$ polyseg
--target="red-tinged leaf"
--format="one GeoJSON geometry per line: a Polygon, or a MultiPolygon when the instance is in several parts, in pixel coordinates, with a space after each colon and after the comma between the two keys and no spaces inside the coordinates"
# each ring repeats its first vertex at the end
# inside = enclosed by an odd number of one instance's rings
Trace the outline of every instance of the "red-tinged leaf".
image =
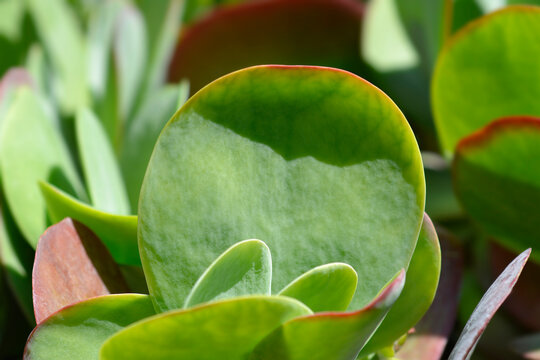
{"type": "Polygon", "coordinates": [[[466,325],[449,357],[449,360],[468,360],[472,353],[480,337],[486,328],[491,319],[502,304],[509,295],[518,279],[524,266],[530,255],[531,249],[529,248],[523,252],[511,262],[491,286],[482,298],[476,307],[466,325]]]}
{"type": "Polygon", "coordinates": [[[32,277],[33,297],[35,317],[38,324],[51,314],[66,306],[92,297],[114,293],[129,292],[128,288],[118,266],[106,248],[90,229],[67,217],[59,223],[50,227],[41,237],[38,243],[32,277]]]}
{"type": "MultiPolygon", "coordinates": [[[[507,311],[522,325],[533,331],[540,331],[540,288],[539,284],[540,280],[540,265],[531,261],[526,264],[520,277],[520,281],[516,285],[512,293],[508,298],[504,305],[504,309],[507,311]]],[[[490,254],[491,270],[494,277],[504,269],[505,264],[509,263],[515,256],[515,254],[495,242],[490,242],[490,254]]]]}
{"type": "Polygon", "coordinates": [[[0,105],[5,96],[14,88],[23,85],[33,86],[33,82],[30,76],[27,71],[23,68],[12,68],[8,70],[0,80],[0,105]]]}
{"type": "Polygon", "coordinates": [[[396,356],[401,360],[440,360],[445,348],[450,334],[454,326],[460,295],[460,290],[462,281],[464,257],[463,256],[463,250],[455,238],[449,233],[442,229],[438,229],[439,240],[441,245],[442,261],[441,275],[436,295],[432,305],[422,319],[415,327],[414,333],[408,337],[402,348],[398,351],[396,356]]]}
{"type": "Polygon", "coordinates": [[[387,286],[364,308],[353,312],[323,312],[296,318],[285,323],[260,342],[251,355],[249,360],[272,360],[276,359],[299,360],[346,360],[355,359],[362,348],[375,331],[402,291],[405,281],[405,271],[401,270],[387,286]]]}
{"type": "Polygon", "coordinates": [[[212,13],[184,31],[181,36],[169,70],[169,80],[176,82],[185,78],[189,79],[191,92],[194,93],[205,85],[223,75],[248,66],[265,64],[318,65],[328,66],[358,72],[360,67],[360,32],[363,7],[358,1],[350,0],[329,1],[325,0],[275,0],[250,2],[232,7],[224,7],[212,13]]]}

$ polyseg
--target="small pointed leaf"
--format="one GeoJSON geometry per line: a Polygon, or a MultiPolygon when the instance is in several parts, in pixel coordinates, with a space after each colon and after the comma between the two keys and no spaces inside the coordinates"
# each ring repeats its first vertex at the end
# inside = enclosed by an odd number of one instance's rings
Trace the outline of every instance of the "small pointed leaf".
{"type": "Polygon", "coordinates": [[[191,307],[202,303],[246,295],[270,295],[271,289],[272,265],[270,251],[264,242],[257,240],[245,240],[232,246],[213,262],[196,283],[186,300],[185,307],[191,307]]]}
{"type": "Polygon", "coordinates": [[[528,249],[513,260],[489,288],[476,307],[466,325],[449,357],[449,360],[469,360],[477,343],[489,322],[499,308],[510,293],[518,279],[523,268],[531,253],[531,249],[528,249]]]}
{"type": "Polygon", "coordinates": [[[317,267],[305,273],[286,286],[279,294],[280,295],[294,298],[305,304],[314,312],[329,311],[342,311],[346,310],[356,290],[358,279],[356,272],[350,265],[343,263],[332,263],[317,267]]]}

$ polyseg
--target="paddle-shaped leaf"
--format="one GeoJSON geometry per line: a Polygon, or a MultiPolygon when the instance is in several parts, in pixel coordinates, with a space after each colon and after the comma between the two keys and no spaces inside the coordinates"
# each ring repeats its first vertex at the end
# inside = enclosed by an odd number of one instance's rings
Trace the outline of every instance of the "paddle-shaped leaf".
{"type": "Polygon", "coordinates": [[[492,317],[508,296],[512,290],[532,250],[528,249],[514,259],[489,288],[476,307],[466,325],[449,357],[449,360],[465,360],[469,359],[479,339],[492,317]]]}
{"type": "Polygon", "coordinates": [[[47,226],[45,202],[39,191],[38,181],[48,181],[76,193],[80,196],[84,192],[66,147],[58,130],[49,116],[40,97],[27,88],[21,88],[17,93],[12,105],[4,121],[0,142],[0,167],[2,175],[2,184],[7,201],[17,224],[28,242],[35,247],[40,236],[47,226]]]}
{"type": "Polygon", "coordinates": [[[540,116],[540,104],[537,100],[540,96],[540,67],[536,61],[540,56],[540,43],[537,36],[540,31],[540,8],[533,6],[511,6],[476,20],[453,36],[444,47],[437,62],[433,77],[432,88],[433,108],[438,132],[442,147],[447,156],[452,154],[459,140],[497,118],[513,115],[527,115],[540,116]]]}
{"type": "Polygon", "coordinates": [[[346,313],[334,312],[319,313],[297,318],[285,323],[262,341],[252,353],[249,360],[271,360],[276,359],[299,360],[348,360],[355,359],[359,352],[375,331],[400,294],[405,281],[405,273],[402,269],[396,276],[367,306],[360,310],[346,313]]]}
{"type": "Polygon", "coordinates": [[[111,214],[99,211],[90,206],[79,201],[52,185],[43,182],[38,185],[47,205],[47,209],[50,217],[53,222],[58,222],[67,217],[70,217],[81,222],[92,230],[103,242],[107,247],[115,260],[119,263],[129,265],[141,265],[137,244],[137,216],[124,216],[111,214]]]}
{"type": "Polygon", "coordinates": [[[239,239],[257,238],[266,242],[273,255],[273,290],[280,289],[309,269],[331,262],[346,262],[356,270],[361,280],[351,306],[355,310],[367,303],[398,270],[407,266],[414,249],[422,221],[425,189],[419,151],[411,130],[398,108],[377,88],[350,73],[330,68],[286,66],[262,66],[245,69],[221,78],[192,97],[166,126],[160,136],[149,164],[141,192],[139,211],[139,248],[150,291],[159,311],[179,308],[199,275],[220,254],[239,239]]]}
{"type": "Polygon", "coordinates": [[[353,298],[358,282],[358,277],[354,269],[347,264],[341,263],[333,263],[316,267],[300,276],[284,288],[278,295],[291,297],[297,299],[306,305],[314,312],[331,311],[345,311],[353,298]]]}
{"type": "Polygon", "coordinates": [[[100,353],[100,360],[141,359],[213,360],[217,359],[238,360],[246,359],[258,342],[283,323],[293,318],[312,313],[307,307],[294,299],[276,296],[251,296],[220,301],[184,310],[178,310],[158,315],[140,322],[111,337],[103,346],[100,353]]]}
{"type": "MultiPolygon", "coordinates": [[[[540,156],[540,118],[520,117],[500,119],[459,142],[454,161],[454,183],[457,195],[468,214],[499,242],[513,250],[520,251],[528,247],[535,247],[539,245],[540,233],[538,222],[540,215],[540,164],[538,160],[540,156]]],[[[540,262],[540,252],[533,252],[532,257],[536,262],[540,262]]]]}
{"type": "Polygon", "coordinates": [[[245,240],[232,246],[213,262],[202,275],[194,286],[186,300],[185,307],[191,307],[202,303],[235,297],[245,295],[270,295],[271,290],[272,268],[272,264],[270,251],[264,242],[257,240],[245,240]]]}
{"type": "Polygon", "coordinates": [[[67,217],[59,223],[48,228],[38,243],[32,276],[33,299],[35,316],[38,324],[53,313],[64,307],[93,297],[115,293],[130,292],[117,265],[106,248],[96,236],[85,226],[67,217]]]}
{"type": "Polygon", "coordinates": [[[137,321],[154,314],[152,304],[148,296],[136,294],[119,294],[117,295],[108,295],[94,298],[66,307],[52,315],[36,327],[29,337],[24,354],[24,360],[54,359],[59,360],[97,360],[101,345],[113,334],[127,326],[137,321]]]}
{"type": "Polygon", "coordinates": [[[126,190],[113,149],[105,131],[100,122],[92,112],[88,109],[83,109],[79,111],[76,120],[76,131],[79,153],[91,201],[94,207],[98,210],[119,215],[130,215],[129,203],[126,190]]]}
{"type": "Polygon", "coordinates": [[[207,17],[184,30],[181,35],[169,69],[169,80],[179,81],[185,78],[190,81],[192,94],[220,76],[250,66],[264,64],[316,65],[329,66],[356,72],[361,68],[359,49],[360,39],[360,25],[364,6],[353,0],[339,0],[335,1],[317,0],[276,0],[272,1],[255,1],[219,9],[207,17]]]}
{"type": "Polygon", "coordinates": [[[403,291],[375,334],[363,350],[362,354],[367,355],[388,346],[392,346],[394,342],[409,331],[422,317],[431,305],[437,289],[441,266],[441,251],[436,231],[433,224],[428,216],[424,213],[424,219],[416,247],[407,272],[407,277],[403,291]]]}

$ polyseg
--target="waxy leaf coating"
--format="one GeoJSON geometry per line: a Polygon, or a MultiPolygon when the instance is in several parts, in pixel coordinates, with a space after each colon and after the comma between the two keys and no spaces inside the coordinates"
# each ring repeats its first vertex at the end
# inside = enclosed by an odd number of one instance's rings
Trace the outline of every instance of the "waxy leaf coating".
{"type": "Polygon", "coordinates": [[[140,322],[111,337],[103,346],[100,353],[100,360],[139,359],[213,360],[217,359],[238,360],[245,360],[259,341],[283,323],[293,318],[312,313],[305,305],[291,298],[275,296],[251,296],[224,300],[188,309],[172,311],[158,315],[140,322]]]}
{"type": "Polygon", "coordinates": [[[39,187],[47,205],[47,209],[50,217],[53,222],[58,222],[66,217],[70,217],[81,222],[92,230],[103,242],[107,247],[116,261],[121,264],[132,265],[140,265],[140,261],[137,243],[137,216],[130,216],[116,215],[103,212],[96,209],[75,199],[49,183],[41,182],[39,187]]]}
{"type": "MultiPolygon", "coordinates": [[[[537,223],[540,218],[540,165],[540,118],[524,117],[512,117],[498,120],[461,141],[457,148],[453,166],[454,186],[459,199],[469,215],[500,243],[515,251],[521,251],[529,247],[537,248],[540,243],[540,228],[537,223]]],[[[540,262],[540,252],[534,251],[531,256],[536,262],[540,262]]]]}
{"type": "Polygon", "coordinates": [[[165,127],[155,147],[142,187],[139,208],[139,249],[150,293],[158,311],[180,308],[197,278],[212,261],[227,248],[241,239],[257,238],[269,245],[273,258],[273,291],[280,289],[307,270],[330,262],[350,263],[361,280],[350,308],[357,309],[365,305],[398,270],[408,265],[414,249],[422,221],[425,188],[420,156],[414,137],[403,115],[385,94],[359,77],[338,69],[298,66],[261,66],[242,70],[221,78],[194,95],[165,127]]]}
{"type": "Polygon", "coordinates": [[[28,339],[24,354],[24,360],[48,360],[52,359],[59,360],[96,360],[101,346],[110,336],[127,326],[144,318],[154,315],[152,304],[147,295],[133,294],[118,294],[96,297],[64,308],[52,315],[36,327],[28,339]]]}
{"type": "Polygon", "coordinates": [[[405,273],[402,269],[394,278],[366,307],[355,312],[324,312],[297,318],[287,322],[277,329],[260,343],[251,355],[250,360],[271,360],[275,359],[298,360],[348,360],[355,359],[364,345],[368,341],[398,297],[403,287],[405,279],[405,273]]]}
{"type": "Polygon", "coordinates": [[[187,297],[185,307],[191,307],[202,303],[246,295],[270,295],[271,290],[272,268],[271,256],[270,251],[264,242],[257,240],[245,240],[234,245],[215,260],[199,279],[187,297]]]}
{"type": "Polygon", "coordinates": [[[511,6],[478,19],[466,26],[450,39],[438,58],[432,81],[432,100],[436,124],[443,151],[448,155],[452,154],[459,140],[497,118],[514,115],[527,115],[540,116],[540,66],[537,60],[540,56],[540,42],[537,37],[540,32],[540,8],[533,6],[511,6]]]}
{"type": "Polygon", "coordinates": [[[279,295],[291,297],[300,301],[309,307],[313,312],[330,311],[342,311],[346,310],[356,290],[358,280],[358,276],[352,267],[347,264],[341,263],[333,263],[319,266],[303,274],[280,291],[279,295]]]}
{"type": "Polygon", "coordinates": [[[119,268],[104,245],[91,231],[83,225],[67,217],[59,223],[48,228],[38,241],[32,276],[33,299],[35,316],[38,324],[53,313],[64,307],[93,297],[115,293],[130,292],[119,268]]]}

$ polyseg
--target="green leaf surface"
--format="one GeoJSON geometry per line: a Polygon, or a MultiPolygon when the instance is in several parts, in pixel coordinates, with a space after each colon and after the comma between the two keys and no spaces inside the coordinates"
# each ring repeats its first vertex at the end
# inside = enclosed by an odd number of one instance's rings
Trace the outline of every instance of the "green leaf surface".
{"type": "Polygon", "coordinates": [[[119,115],[124,122],[130,115],[135,103],[135,101],[145,74],[145,68],[147,60],[147,35],[144,20],[137,8],[131,5],[126,5],[120,11],[118,15],[113,43],[113,47],[118,87],[119,115]]]}
{"type": "Polygon", "coordinates": [[[136,294],[121,294],[119,295],[109,295],[93,298],[67,307],[52,315],[34,329],[27,342],[24,355],[25,360],[53,359],[58,360],[93,360],[97,359],[101,345],[112,335],[127,326],[137,321],[154,314],[152,304],[148,296],[136,294]]]}
{"type": "Polygon", "coordinates": [[[285,323],[262,341],[253,352],[249,359],[254,360],[278,359],[295,360],[348,360],[355,359],[359,352],[375,331],[398,297],[403,287],[405,279],[405,273],[402,269],[394,278],[366,307],[355,312],[334,312],[320,313],[296,318],[285,323]]]}
{"type": "Polygon", "coordinates": [[[184,310],[173,311],[155,316],[140,322],[111,337],[103,346],[100,353],[100,360],[141,359],[213,360],[217,359],[238,360],[246,359],[258,342],[283,323],[295,317],[312,313],[305,305],[293,299],[275,296],[251,296],[225,300],[184,310]]]}
{"type": "Polygon", "coordinates": [[[364,7],[355,0],[328,1],[324,0],[276,0],[274,1],[253,1],[220,9],[182,31],[176,50],[169,69],[169,80],[179,81],[185,78],[190,81],[192,94],[220,76],[249,66],[265,64],[315,65],[330,66],[359,73],[362,66],[360,59],[360,26],[364,7]]]}
{"type": "Polygon", "coordinates": [[[102,125],[95,115],[88,109],[81,109],[78,114],[76,120],[76,131],[79,154],[91,201],[93,206],[98,210],[118,215],[130,215],[130,207],[126,190],[115,154],[107,135],[102,125]]]}
{"type": "Polygon", "coordinates": [[[441,251],[435,227],[428,216],[424,213],[424,219],[415,250],[408,269],[406,282],[400,296],[376,332],[362,351],[361,355],[366,355],[392,345],[403,335],[407,333],[419,321],[429,308],[435,296],[438,284],[441,267],[441,251]]]}
{"type": "Polygon", "coordinates": [[[25,10],[25,2],[18,0],[4,0],[0,2],[0,35],[12,41],[16,41],[20,38],[22,27],[22,22],[25,10]]]}
{"type": "Polygon", "coordinates": [[[540,8],[532,6],[511,6],[474,21],[454,35],[445,46],[437,62],[432,83],[432,100],[437,129],[444,154],[449,156],[453,153],[459,140],[497,118],[514,115],[527,115],[540,116],[540,104],[537,100],[540,96],[540,67],[536,61],[540,56],[540,43],[537,36],[540,31],[540,8]]]}
{"type": "Polygon", "coordinates": [[[34,315],[32,297],[32,281],[31,276],[34,257],[34,251],[27,243],[18,231],[14,222],[7,208],[2,193],[2,200],[0,204],[0,258],[2,266],[2,270],[12,294],[29,323],[34,323],[34,315]]]}
{"type": "Polygon", "coordinates": [[[295,298],[305,304],[314,312],[331,311],[343,311],[347,309],[355,293],[358,281],[358,277],[354,269],[347,264],[341,263],[333,263],[317,267],[303,274],[280,291],[279,295],[295,298]]]}
{"type": "Polygon", "coordinates": [[[49,116],[42,99],[28,88],[22,88],[17,93],[12,105],[4,121],[0,142],[0,167],[2,175],[4,193],[16,223],[28,242],[35,247],[41,233],[45,230],[47,223],[45,202],[41,196],[38,181],[48,181],[81,196],[84,192],[81,184],[66,147],[57,128],[49,116]]]}
{"type": "Polygon", "coordinates": [[[178,97],[188,92],[188,86],[186,82],[178,85],[168,85],[150,94],[133,119],[128,125],[123,144],[120,163],[132,210],[138,208],[139,195],[145,172],[157,139],[161,131],[167,122],[174,114],[178,107],[178,97]]]}
{"type": "Polygon", "coordinates": [[[27,1],[29,9],[45,48],[54,68],[55,74],[58,78],[55,90],[55,94],[63,112],[67,115],[73,115],[78,108],[89,104],[90,98],[87,87],[86,68],[86,43],[77,19],[73,10],[65,0],[31,0],[27,1]]]}
{"type": "Polygon", "coordinates": [[[407,122],[396,106],[378,89],[350,73],[330,68],[285,66],[261,66],[243,70],[222,78],[192,97],[166,126],[157,143],[142,186],[139,210],[139,248],[150,291],[159,311],[180,307],[199,275],[222,252],[240,239],[258,238],[266,242],[273,253],[273,290],[280,289],[309,269],[330,262],[350,263],[361,280],[351,306],[355,310],[367,303],[396,271],[407,266],[415,246],[422,220],[425,190],[419,150],[407,122]]]}
{"type": "Polygon", "coordinates": [[[67,216],[79,221],[90,228],[105,244],[116,261],[121,264],[132,265],[141,265],[137,244],[137,216],[130,216],[116,215],[103,212],[96,209],[75,199],[61,190],[50,184],[42,182],[39,185],[44,199],[47,205],[47,209],[52,222],[59,222],[67,216]]]}
{"type": "MultiPolygon", "coordinates": [[[[454,163],[454,183],[457,194],[467,213],[498,241],[515,251],[521,251],[529,247],[539,248],[540,230],[538,226],[540,194],[540,165],[537,161],[540,157],[540,118],[522,117],[511,117],[496,121],[481,130],[462,140],[457,147],[454,163]]],[[[536,262],[540,262],[540,253],[534,250],[531,256],[536,262]]]]}
{"type": "Polygon", "coordinates": [[[52,314],[64,307],[93,297],[115,293],[127,293],[129,290],[120,270],[107,249],[91,230],[71,218],[67,218],[48,228],[38,242],[32,274],[32,293],[35,317],[38,324],[52,314]]]}
{"type": "Polygon", "coordinates": [[[270,295],[271,291],[272,269],[272,263],[270,251],[263,241],[255,240],[245,240],[234,245],[217,258],[201,276],[186,299],[185,308],[208,302],[248,295],[270,295]]]}
{"type": "Polygon", "coordinates": [[[3,129],[2,124],[8,111],[9,110],[14,99],[17,91],[20,87],[27,87],[32,88],[33,82],[30,74],[23,68],[14,67],[10,69],[4,74],[0,80],[0,134],[3,129]]]}

